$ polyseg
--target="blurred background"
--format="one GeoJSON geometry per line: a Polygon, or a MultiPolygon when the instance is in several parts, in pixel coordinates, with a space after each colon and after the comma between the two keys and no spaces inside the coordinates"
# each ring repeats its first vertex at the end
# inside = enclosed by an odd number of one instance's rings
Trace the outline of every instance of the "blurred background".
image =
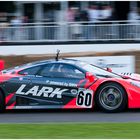
{"type": "Polygon", "coordinates": [[[57,49],[61,49],[61,57],[73,57],[77,59],[87,60],[90,64],[91,63],[98,65],[102,67],[110,67],[116,72],[136,72],[140,73],[140,12],[140,1],[0,1],[0,59],[5,60],[5,68],[21,64],[32,61],[53,58],[55,54],[57,49]]]}
{"type": "Polygon", "coordinates": [[[138,24],[140,19],[140,2],[138,1],[78,1],[0,1],[0,42],[34,42],[38,41],[39,42],[74,41],[115,41],[119,40],[123,41],[128,40],[136,41],[140,40],[140,25],[138,24]]]}

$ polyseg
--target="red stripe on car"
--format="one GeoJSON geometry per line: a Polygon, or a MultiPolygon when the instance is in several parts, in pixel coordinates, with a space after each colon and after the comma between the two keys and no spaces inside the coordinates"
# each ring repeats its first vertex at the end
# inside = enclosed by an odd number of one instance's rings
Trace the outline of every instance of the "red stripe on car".
{"type": "Polygon", "coordinates": [[[6,102],[5,100],[6,104],[7,104],[14,95],[16,93],[13,93],[9,94],[6,98],[6,102]]]}
{"type": "Polygon", "coordinates": [[[6,107],[6,109],[13,109],[16,103],[17,102],[13,102],[12,104],[6,107]]]}

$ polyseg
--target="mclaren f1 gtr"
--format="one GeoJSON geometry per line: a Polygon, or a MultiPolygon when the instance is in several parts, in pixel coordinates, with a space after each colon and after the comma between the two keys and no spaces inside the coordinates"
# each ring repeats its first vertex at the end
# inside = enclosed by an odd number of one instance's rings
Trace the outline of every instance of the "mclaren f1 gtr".
{"type": "Polygon", "coordinates": [[[3,70],[0,73],[0,110],[1,112],[7,109],[86,109],[93,108],[96,106],[102,110],[108,112],[117,112],[122,111],[126,108],[140,108],[140,80],[139,76],[125,75],[120,75],[93,65],[87,63],[82,61],[70,59],[56,59],[52,60],[44,60],[26,64],[12,68],[3,70]]]}

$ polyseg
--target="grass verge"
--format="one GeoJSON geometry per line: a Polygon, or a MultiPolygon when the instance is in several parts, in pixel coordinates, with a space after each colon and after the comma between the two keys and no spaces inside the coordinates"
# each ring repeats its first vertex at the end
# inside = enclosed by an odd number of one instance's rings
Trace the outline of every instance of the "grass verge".
{"type": "Polygon", "coordinates": [[[44,139],[50,138],[48,139],[55,138],[59,138],[63,139],[72,138],[80,138],[84,139],[93,138],[114,138],[112,139],[125,138],[129,139],[132,138],[140,138],[140,123],[88,123],[76,123],[78,124],[70,123],[71,124],[65,123],[61,123],[57,124],[0,124],[0,138],[3,139],[8,138],[6,139],[12,138],[17,139],[15,138],[21,139],[19,138],[39,139],[46,138],[44,139]]]}

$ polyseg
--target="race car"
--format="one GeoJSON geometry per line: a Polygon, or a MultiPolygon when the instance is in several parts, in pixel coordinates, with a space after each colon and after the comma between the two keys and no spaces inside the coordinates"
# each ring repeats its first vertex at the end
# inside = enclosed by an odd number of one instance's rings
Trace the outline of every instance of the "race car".
{"type": "Polygon", "coordinates": [[[126,108],[140,108],[140,78],[137,78],[126,75],[119,75],[108,70],[103,69],[94,65],[92,65],[82,61],[70,59],[53,59],[49,60],[44,60],[26,64],[12,68],[3,70],[0,73],[0,110],[1,112],[7,109],[85,109],[94,108],[96,106],[103,111],[110,112],[118,112],[122,111],[126,108]]]}

